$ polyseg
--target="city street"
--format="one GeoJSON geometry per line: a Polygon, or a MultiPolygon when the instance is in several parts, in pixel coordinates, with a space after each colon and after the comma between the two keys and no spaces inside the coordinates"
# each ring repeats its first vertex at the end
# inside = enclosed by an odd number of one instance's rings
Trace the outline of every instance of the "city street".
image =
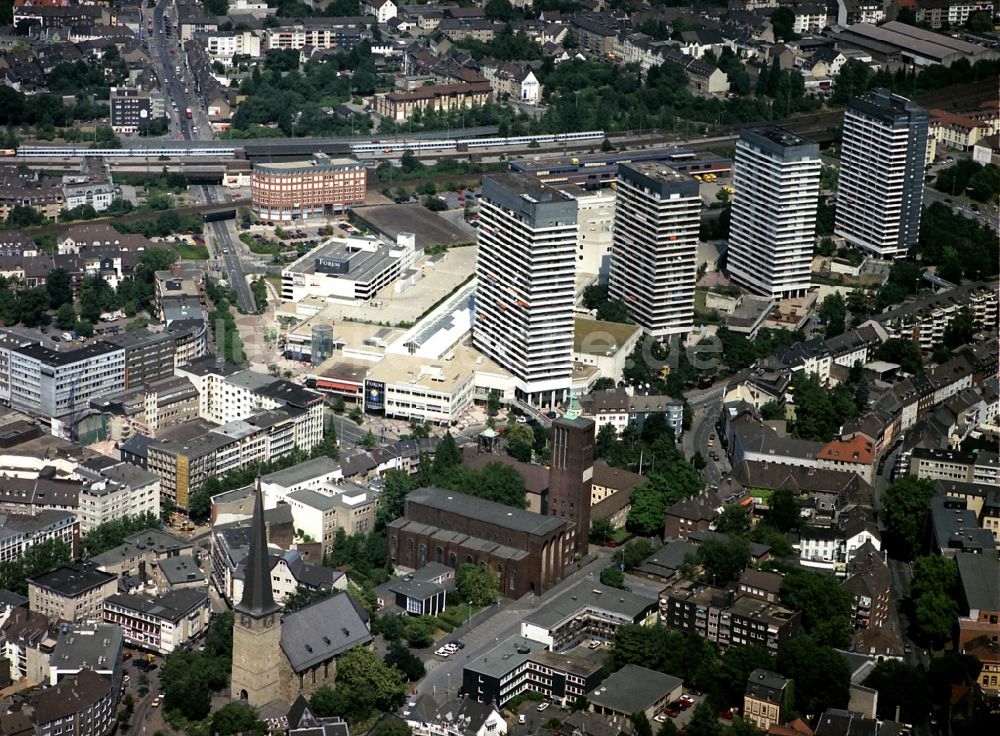
{"type": "MultiPolygon", "coordinates": [[[[206,223],[206,242],[210,256],[224,265],[230,284],[237,294],[237,306],[246,313],[255,312],[255,302],[247,280],[248,272],[243,261],[241,254],[246,247],[234,233],[235,220],[223,220],[206,223]]],[[[224,193],[217,192],[215,187],[206,185],[201,188],[206,203],[225,203],[227,200],[224,193]]]]}
{"type": "Polygon", "coordinates": [[[683,435],[682,445],[685,456],[690,458],[696,451],[700,452],[708,464],[702,473],[709,486],[717,486],[729,466],[724,450],[716,438],[714,447],[709,448],[708,444],[712,435],[716,433],[715,425],[720,413],[722,397],[725,391],[725,382],[708,389],[690,392],[686,397],[693,413],[691,428],[683,435]],[[719,461],[713,461],[709,454],[713,450],[719,455],[719,461]]]}

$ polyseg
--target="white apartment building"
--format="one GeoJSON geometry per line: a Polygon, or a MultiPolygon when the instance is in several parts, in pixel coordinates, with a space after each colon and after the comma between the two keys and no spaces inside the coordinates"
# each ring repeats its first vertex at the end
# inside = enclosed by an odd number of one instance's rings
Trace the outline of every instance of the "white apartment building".
{"type": "Polygon", "coordinates": [[[379,24],[384,24],[393,18],[397,17],[397,5],[391,0],[364,0],[361,5],[362,12],[366,15],[370,15],[374,16],[379,24]]]}
{"type": "Polygon", "coordinates": [[[803,3],[794,7],[795,17],[793,25],[793,33],[800,35],[808,35],[821,32],[827,24],[827,9],[825,3],[819,3],[811,4],[803,3]]]}
{"type": "MultiPolygon", "coordinates": [[[[275,410],[285,410],[279,419],[276,414],[275,422],[282,422],[291,417],[291,433],[285,440],[306,451],[320,442],[323,436],[323,398],[321,394],[289,381],[248,369],[234,372],[232,366],[211,360],[204,360],[176,369],[177,374],[189,378],[199,394],[199,416],[211,422],[224,425],[254,417],[254,426],[263,427],[268,421],[267,414],[275,410]]],[[[275,424],[269,426],[270,457],[277,457],[284,453],[278,445],[283,435],[275,424]]]]}
{"type": "Polygon", "coordinates": [[[606,282],[610,274],[612,253],[612,234],[615,212],[616,192],[609,188],[587,190],[580,188],[569,188],[569,193],[577,200],[577,222],[578,226],[577,239],[576,273],[597,275],[602,282],[606,282]]]}
{"type": "Polygon", "coordinates": [[[159,477],[135,465],[128,463],[121,463],[95,472],[84,466],[79,466],[76,472],[86,480],[80,489],[78,505],[76,510],[80,523],[80,534],[85,534],[102,524],[127,517],[150,513],[158,515],[160,510],[160,492],[161,482],[159,477]]]}
{"type": "Polygon", "coordinates": [[[577,203],[572,197],[523,174],[508,173],[484,177],[481,200],[476,305],[473,346],[513,375],[518,396],[533,404],[551,406],[562,399],[571,387],[574,300],[577,239],[577,203]]]}
{"type": "Polygon", "coordinates": [[[29,345],[32,341],[13,333],[0,332],[0,404],[10,405],[11,393],[11,350],[29,345]]]}
{"type": "Polygon", "coordinates": [[[923,181],[929,119],[928,112],[905,98],[882,89],[877,89],[863,98],[852,98],[845,113],[834,232],[849,244],[880,258],[903,258],[918,241],[923,193],[923,181]]]}
{"type": "Polygon", "coordinates": [[[257,32],[246,30],[248,31],[222,31],[206,32],[201,39],[210,58],[214,61],[218,61],[227,67],[232,65],[234,56],[238,55],[259,58],[261,54],[261,39],[257,32]]]}
{"type": "Polygon", "coordinates": [[[121,393],[125,387],[125,350],[105,342],[99,342],[76,349],[59,352],[37,344],[12,349],[10,353],[10,403],[13,408],[31,415],[52,418],[65,418],[88,407],[91,399],[97,396],[109,396],[121,393]]]}
{"type": "Polygon", "coordinates": [[[120,626],[125,640],[130,645],[158,652],[163,655],[181,647],[207,630],[211,611],[206,588],[186,588],[163,592],[154,597],[144,595],[116,594],[105,600],[103,606],[103,622],[120,626]]]}
{"type": "Polygon", "coordinates": [[[660,162],[647,161],[619,165],[617,179],[617,196],[613,235],[611,271],[609,284],[611,297],[625,301],[630,315],[648,336],[661,337],[689,332],[693,327],[696,256],[699,234],[701,202],[698,183],[690,176],[681,174],[660,162]]]}
{"type": "Polygon", "coordinates": [[[819,190],[820,163],[818,146],[776,126],[743,131],[737,144],[734,166],[734,182],[736,197],[732,206],[728,265],[731,278],[752,291],[776,299],[805,295],[811,285],[811,268],[819,190]]]}

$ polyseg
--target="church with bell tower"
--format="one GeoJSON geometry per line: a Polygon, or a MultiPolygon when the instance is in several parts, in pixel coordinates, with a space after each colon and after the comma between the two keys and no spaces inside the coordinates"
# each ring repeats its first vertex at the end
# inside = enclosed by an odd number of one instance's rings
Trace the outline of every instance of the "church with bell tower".
{"type": "Polygon", "coordinates": [[[265,528],[262,496],[258,481],[255,497],[251,528],[249,551],[246,560],[245,579],[242,599],[234,608],[233,649],[231,679],[233,699],[241,699],[256,707],[281,699],[280,676],[280,664],[277,657],[272,655],[279,650],[281,634],[280,607],[275,603],[271,583],[265,528]]]}
{"type": "Polygon", "coordinates": [[[293,612],[283,612],[274,600],[264,519],[263,499],[258,479],[255,495],[248,551],[245,562],[243,596],[234,609],[233,647],[231,677],[231,697],[258,708],[271,704],[288,706],[301,695],[307,698],[320,687],[333,685],[335,681],[337,658],[352,648],[371,645],[373,638],[370,632],[367,612],[346,593],[341,592],[293,612]]]}

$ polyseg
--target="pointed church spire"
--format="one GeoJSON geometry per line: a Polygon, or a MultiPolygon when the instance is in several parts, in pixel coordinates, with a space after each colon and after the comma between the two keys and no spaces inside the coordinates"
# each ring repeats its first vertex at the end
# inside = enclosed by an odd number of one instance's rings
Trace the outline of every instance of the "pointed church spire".
{"type": "Polygon", "coordinates": [[[261,486],[259,476],[256,483],[254,504],[242,599],[234,608],[239,612],[258,617],[277,611],[279,607],[274,602],[270,578],[261,486]]]}

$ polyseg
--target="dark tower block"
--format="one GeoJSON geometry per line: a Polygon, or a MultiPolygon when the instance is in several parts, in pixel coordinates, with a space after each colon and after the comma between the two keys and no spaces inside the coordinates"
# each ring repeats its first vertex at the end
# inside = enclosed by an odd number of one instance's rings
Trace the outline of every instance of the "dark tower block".
{"type": "Polygon", "coordinates": [[[242,598],[234,608],[233,652],[231,676],[232,698],[245,701],[256,708],[281,698],[280,675],[280,664],[283,658],[280,647],[281,631],[281,612],[273,597],[268,560],[262,497],[258,479],[242,598]]]}
{"type": "Polygon", "coordinates": [[[595,426],[594,421],[580,417],[580,405],[574,395],[564,416],[553,422],[550,473],[548,497],[548,514],[566,519],[574,524],[572,550],[580,554],[586,553],[589,538],[595,437],[595,426]]]}

